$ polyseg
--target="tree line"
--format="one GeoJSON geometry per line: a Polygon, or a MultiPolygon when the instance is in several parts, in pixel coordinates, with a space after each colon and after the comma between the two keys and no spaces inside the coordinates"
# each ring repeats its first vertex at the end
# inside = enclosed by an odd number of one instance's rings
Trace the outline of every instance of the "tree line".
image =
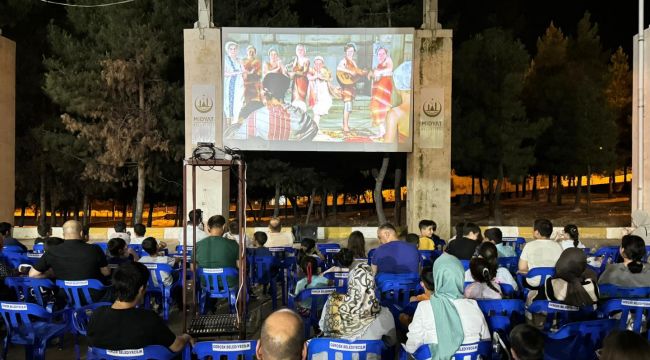
{"type": "MultiPolygon", "coordinates": [[[[16,203],[24,212],[31,207],[37,212],[39,221],[57,223],[56,212],[66,218],[83,216],[86,222],[94,199],[110,200],[124,210],[133,208],[133,222],[142,222],[145,205],[158,202],[175,203],[180,216],[181,162],[184,152],[183,69],[183,28],[191,28],[196,18],[195,0],[169,1],[142,0],[121,6],[94,8],[58,7],[42,3],[8,0],[0,5],[0,23],[5,35],[17,41],[17,134],[16,203]]],[[[552,176],[559,182],[560,176],[587,177],[593,173],[609,173],[629,166],[631,145],[631,78],[627,55],[620,49],[610,55],[600,44],[597,27],[587,15],[578,23],[575,36],[568,37],[552,24],[539,40],[533,57],[507,28],[489,28],[466,40],[454,43],[452,161],[456,173],[487,180],[491,214],[498,219],[501,185],[505,179],[521,184],[527,177],[552,176]]],[[[380,222],[387,220],[383,212],[381,189],[398,188],[405,183],[404,154],[270,154],[250,152],[244,155],[249,162],[248,198],[264,205],[274,198],[274,214],[279,214],[279,196],[289,199],[293,214],[305,221],[337,210],[336,201],[330,210],[322,199],[340,194],[352,202],[373,204],[380,222]],[[299,196],[308,199],[304,213],[297,205],[299,196]],[[372,189],[372,199],[365,194],[372,189]]],[[[217,26],[404,26],[419,27],[421,23],[421,3],[401,0],[322,0],[323,16],[314,16],[313,9],[304,10],[296,0],[215,1],[214,21],[217,26]]],[[[93,0],[82,0],[78,3],[94,4],[93,0]]]]}

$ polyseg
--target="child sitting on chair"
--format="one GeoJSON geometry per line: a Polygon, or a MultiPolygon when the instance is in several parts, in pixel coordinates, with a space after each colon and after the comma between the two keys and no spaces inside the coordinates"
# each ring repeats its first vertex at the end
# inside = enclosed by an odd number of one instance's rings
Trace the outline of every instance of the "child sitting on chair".
{"type": "Polygon", "coordinates": [[[326,258],[321,254],[316,246],[315,240],[310,238],[304,238],[301,242],[301,246],[297,254],[297,260],[298,264],[301,264],[304,257],[310,256],[322,260],[326,258]]]}
{"type": "Polygon", "coordinates": [[[434,285],[432,268],[431,266],[423,267],[420,273],[420,284],[424,290],[422,294],[410,297],[410,304],[404,308],[404,312],[400,313],[399,320],[403,327],[407,328],[411,322],[417,305],[421,301],[428,301],[430,298],[434,290],[434,285]]]}
{"type": "Polygon", "coordinates": [[[128,247],[124,239],[120,238],[114,238],[110,239],[107,245],[109,254],[108,261],[109,264],[120,264],[127,261],[138,261],[139,257],[137,253],[132,249],[128,247]]]}
{"type": "MultiPolygon", "coordinates": [[[[301,274],[302,278],[297,282],[294,295],[298,295],[302,290],[306,289],[328,287],[329,285],[329,280],[319,274],[318,264],[316,258],[311,256],[305,256],[300,263],[301,274]]],[[[295,303],[295,310],[303,317],[309,317],[311,312],[311,298],[295,303]]],[[[316,333],[320,333],[320,329],[318,328],[318,324],[313,324],[315,334],[316,333]]]]}

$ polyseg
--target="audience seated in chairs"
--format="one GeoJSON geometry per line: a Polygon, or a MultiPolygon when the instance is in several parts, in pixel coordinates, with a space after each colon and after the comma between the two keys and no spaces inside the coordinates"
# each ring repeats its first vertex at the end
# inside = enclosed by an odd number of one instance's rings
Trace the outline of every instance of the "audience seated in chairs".
{"type": "Polygon", "coordinates": [[[516,251],[514,246],[510,246],[506,245],[502,242],[502,231],[498,228],[489,228],[484,231],[484,242],[489,242],[493,243],[496,247],[498,253],[498,257],[517,257],[516,251]]]}
{"type": "MultiPolygon", "coordinates": [[[[209,236],[198,242],[195,249],[196,262],[199,268],[238,268],[239,250],[239,245],[233,241],[223,237],[226,220],[222,215],[214,215],[208,219],[208,226],[209,236]]],[[[238,281],[238,277],[230,277],[226,280],[231,288],[236,288],[238,281]]]]}
{"type": "Polygon", "coordinates": [[[6,222],[0,222],[0,236],[3,241],[2,246],[17,246],[24,252],[28,252],[26,246],[21,243],[16,239],[12,237],[12,225],[6,222]]]}
{"type": "Polygon", "coordinates": [[[347,249],[351,250],[353,254],[353,259],[364,259],[368,257],[365,246],[365,239],[363,235],[360,231],[354,231],[350,233],[347,242],[347,249]]]}
{"type": "Polygon", "coordinates": [[[417,234],[413,233],[407,233],[404,238],[404,241],[409,244],[413,245],[415,247],[419,250],[419,246],[420,238],[417,234]]]}
{"type": "MultiPolygon", "coordinates": [[[[240,237],[239,232],[239,223],[236,221],[229,221],[227,226],[229,231],[224,234],[224,238],[232,240],[239,244],[240,237]]],[[[252,242],[251,241],[245,233],[244,235],[244,243],[246,247],[250,247],[252,246],[252,242]]]]}
{"type": "Polygon", "coordinates": [[[136,307],[143,301],[150,273],[143,264],[135,262],[127,262],[120,265],[113,276],[113,285],[117,298],[111,306],[100,307],[94,311],[88,325],[87,331],[90,346],[111,350],[139,349],[151,345],[159,345],[167,347],[173,352],[179,352],[190,340],[190,336],[186,334],[177,336],[167,327],[162,318],[153,311],[136,307]]]}
{"type": "Polygon", "coordinates": [[[490,263],[484,258],[480,257],[474,257],[470,262],[470,268],[469,270],[474,281],[465,288],[464,292],[464,296],[469,299],[502,299],[503,297],[501,287],[496,279],[497,265],[490,263]]]}
{"type": "Polygon", "coordinates": [[[446,251],[460,260],[470,260],[473,256],[476,250],[476,247],[481,243],[482,239],[480,228],[476,224],[470,223],[466,223],[463,228],[462,237],[458,238],[451,242],[449,244],[446,251]]]}
{"type": "Polygon", "coordinates": [[[359,340],[383,340],[389,346],[395,345],[397,341],[394,319],[389,309],[380,305],[375,293],[375,280],[368,264],[359,264],[349,272],[347,294],[332,293],[325,304],[319,325],[326,337],[339,338],[352,341],[359,340]]]}
{"type": "Polygon", "coordinates": [[[269,223],[268,230],[268,238],[267,247],[292,247],[294,242],[294,235],[290,232],[281,232],[282,227],[280,218],[272,217],[269,223]]]}
{"type": "MultiPolygon", "coordinates": [[[[192,247],[194,236],[194,231],[196,231],[196,243],[198,243],[210,235],[204,231],[203,217],[203,213],[201,209],[197,209],[189,212],[188,215],[188,221],[186,229],[187,233],[187,245],[192,247]],[[196,221],[196,224],[193,222],[196,221]]],[[[183,245],[184,237],[184,233],[182,228],[178,235],[178,241],[179,245],[183,245]]]]}
{"type": "MultiPolygon", "coordinates": [[[[329,283],[329,280],[321,275],[318,268],[318,263],[315,257],[309,256],[305,256],[300,263],[300,273],[301,279],[297,281],[294,293],[295,296],[304,289],[309,288],[327,287],[329,283]]],[[[308,310],[309,306],[304,307],[308,310]]]]}
{"type": "MultiPolygon", "coordinates": [[[[149,263],[166,264],[175,267],[178,263],[180,259],[164,255],[158,255],[162,249],[154,237],[147,237],[142,243],[142,248],[148,255],[144,256],[139,259],[139,262],[144,263],[149,263]]],[[[163,274],[163,281],[166,286],[170,286],[176,279],[174,279],[174,275],[177,277],[179,274],[163,274]]]]}
{"type": "Polygon", "coordinates": [[[120,238],[124,240],[127,245],[131,243],[131,236],[130,232],[127,231],[127,227],[125,222],[121,221],[119,221],[114,224],[114,232],[111,236],[111,239],[116,238],[120,238]]]}
{"type": "Polygon", "coordinates": [[[533,326],[526,324],[520,324],[513,328],[510,333],[510,347],[512,358],[514,360],[544,360],[544,335],[540,330],[533,326]]]}
{"type": "Polygon", "coordinates": [[[64,241],[65,240],[59,237],[48,237],[43,244],[44,249],[46,252],[49,248],[62,244],[64,241]]]}
{"type": "Polygon", "coordinates": [[[41,243],[45,243],[46,241],[52,234],[51,226],[49,224],[45,223],[39,223],[37,226],[37,231],[39,235],[34,241],[34,245],[41,243]]]}
{"type": "Polygon", "coordinates": [[[650,345],[646,339],[640,335],[627,329],[626,331],[614,331],[607,336],[603,342],[603,347],[599,352],[598,360],[650,360],[650,345]]]}
{"type": "Polygon", "coordinates": [[[371,262],[374,274],[381,273],[399,274],[406,273],[419,274],[419,269],[420,255],[417,248],[405,242],[398,239],[395,227],[391,223],[387,223],[380,226],[377,231],[377,236],[381,245],[375,249],[371,262]]]}
{"type": "Polygon", "coordinates": [[[321,252],[320,252],[316,246],[316,240],[309,238],[303,238],[300,243],[300,248],[297,253],[297,262],[301,264],[303,257],[310,256],[323,261],[325,258],[321,252]]]}
{"type": "Polygon", "coordinates": [[[109,264],[116,264],[118,265],[124,262],[131,261],[131,262],[139,260],[139,256],[134,250],[127,246],[126,241],[122,238],[117,237],[109,240],[107,245],[108,247],[108,260],[109,264]]]}
{"type": "MultiPolygon", "coordinates": [[[[426,266],[421,269],[420,275],[420,284],[424,290],[423,294],[411,296],[410,300],[412,304],[414,303],[418,303],[421,301],[426,301],[430,300],[431,295],[434,291],[434,286],[433,271],[432,266],[426,266]]],[[[410,304],[399,316],[399,321],[402,326],[406,328],[411,323],[415,309],[410,304]]]]}
{"type": "MultiPolygon", "coordinates": [[[[470,263],[470,268],[465,273],[465,282],[472,282],[477,279],[471,269],[472,267],[472,262],[477,262],[475,266],[475,270],[480,272],[481,275],[483,275],[484,269],[487,269],[492,280],[498,284],[506,284],[512,286],[515,291],[518,287],[516,281],[510,272],[504,267],[499,266],[498,261],[498,247],[489,241],[485,241],[477,248],[478,257],[485,261],[474,260],[478,258],[473,258],[470,263]],[[483,269],[479,269],[479,263],[481,264],[483,269]]],[[[487,289],[483,289],[488,285],[482,286],[477,285],[472,288],[472,294],[477,295],[476,291],[480,288],[487,291],[488,295],[491,293],[487,289]]],[[[469,296],[466,291],[465,296],[469,298],[481,298],[474,296],[469,296]]],[[[480,290],[478,294],[483,293],[480,290]]]]}
{"type": "Polygon", "coordinates": [[[622,245],[620,249],[620,253],[623,259],[623,263],[608,264],[605,270],[600,276],[598,282],[600,284],[609,284],[627,288],[642,287],[650,287],[650,266],[642,261],[646,253],[645,243],[641,237],[634,235],[625,235],[622,239],[622,245]]]}
{"type": "Polygon", "coordinates": [[[564,226],[563,231],[557,234],[556,240],[561,246],[565,250],[569,248],[579,248],[584,249],[585,245],[579,241],[579,231],[577,226],[573,224],[569,224],[564,226]]]}
{"type": "Polygon", "coordinates": [[[29,273],[29,277],[43,278],[53,276],[60,280],[74,280],[101,279],[105,276],[110,276],[110,271],[106,257],[99,247],[91,244],[87,244],[82,238],[82,226],[78,221],[70,220],[63,224],[63,233],[65,241],[61,244],[53,247],[49,247],[45,253],[32,268],[29,273]],[[49,273],[48,270],[52,270],[53,274],[49,273]]]}
{"type": "MultiPolygon", "coordinates": [[[[562,253],[563,249],[558,243],[550,239],[553,229],[552,223],[546,219],[538,219],[534,221],[533,232],[533,241],[527,243],[524,247],[521,254],[518,267],[521,274],[526,274],[531,269],[539,267],[553,267],[562,253]]],[[[535,286],[539,286],[539,278],[530,280],[528,285],[535,286]]]]}
{"type": "Polygon", "coordinates": [[[431,296],[430,301],[421,301],[418,305],[409,328],[408,339],[405,345],[405,350],[411,353],[415,352],[420,346],[426,344],[430,345],[432,354],[435,358],[448,359],[452,357],[462,344],[468,344],[490,339],[491,335],[484,317],[475,300],[464,299],[462,294],[464,283],[464,268],[458,259],[448,254],[443,254],[434,263],[433,272],[435,291],[431,296]]]}
{"type": "Polygon", "coordinates": [[[437,224],[432,220],[426,220],[426,219],[419,222],[418,226],[420,233],[418,240],[418,250],[437,250],[436,244],[440,244],[442,241],[439,236],[436,235],[435,232],[437,228],[437,224]]]}
{"type": "Polygon", "coordinates": [[[348,248],[343,248],[337,253],[333,255],[334,262],[338,265],[333,266],[322,273],[324,274],[334,272],[349,272],[352,267],[354,260],[354,256],[351,250],[347,249],[348,248]]]}
{"type": "Polygon", "coordinates": [[[268,235],[264,232],[260,231],[256,231],[253,236],[253,243],[254,247],[252,249],[255,257],[268,256],[273,256],[272,252],[268,249],[265,245],[268,239],[268,235]]]}
{"type": "Polygon", "coordinates": [[[257,343],[256,356],[258,360],[304,360],[307,355],[307,347],[304,341],[302,318],[289,309],[281,309],[273,313],[266,318],[261,327],[260,338],[257,343]]]}

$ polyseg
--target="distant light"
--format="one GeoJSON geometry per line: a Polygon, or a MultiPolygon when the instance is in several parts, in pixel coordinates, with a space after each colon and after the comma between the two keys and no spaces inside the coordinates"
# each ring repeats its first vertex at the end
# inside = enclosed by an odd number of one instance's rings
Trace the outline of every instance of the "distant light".
{"type": "Polygon", "coordinates": [[[603,150],[603,147],[601,146],[598,148],[601,150],[603,150]]]}

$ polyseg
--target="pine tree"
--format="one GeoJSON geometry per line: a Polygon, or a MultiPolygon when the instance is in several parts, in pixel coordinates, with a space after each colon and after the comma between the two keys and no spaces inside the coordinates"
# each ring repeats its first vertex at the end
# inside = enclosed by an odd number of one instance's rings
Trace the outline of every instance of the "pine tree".
{"type": "Polygon", "coordinates": [[[617,165],[620,167],[626,167],[631,164],[632,132],[631,116],[632,90],[632,75],[629,68],[628,57],[620,46],[611,57],[608,72],[608,81],[605,93],[608,103],[614,114],[619,131],[619,135],[616,150],[618,157],[617,165]]]}
{"type": "Polygon", "coordinates": [[[57,105],[66,112],[61,118],[69,131],[88,141],[94,160],[85,162],[84,177],[109,182],[122,181],[135,177],[137,181],[135,221],[141,223],[147,176],[151,176],[152,164],[155,154],[170,154],[169,138],[178,138],[178,134],[167,135],[165,125],[180,121],[182,109],[180,105],[180,84],[168,81],[167,73],[170,69],[170,59],[178,49],[180,36],[170,36],[170,29],[179,28],[182,17],[173,15],[172,4],[149,0],[112,7],[86,9],[68,8],[66,26],[52,25],[49,32],[49,39],[54,55],[45,60],[47,71],[45,90],[57,105]]]}
{"type": "Polygon", "coordinates": [[[521,99],[525,75],[528,68],[529,56],[521,43],[513,38],[511,34],[499,28],[492,28],[461,44],[454,66],[455,82],[454,86],[457,105],[461,112],[455,115],[455,130],[451,133],[457,149],[462,146],[471,149],[461,155],[471,155],[470,167],[480,163],[481,175],[488,178],[491,190],[495,180],[493,195],[490,199],[490,216],[498,224],[502,223],[502,217],[499,198],[503,182],[506,177],[517,178],[525,175],[535,159],[530,140],[536,137],[544,123],[533,123],[527,120],[525,108],[521,99]]]}

